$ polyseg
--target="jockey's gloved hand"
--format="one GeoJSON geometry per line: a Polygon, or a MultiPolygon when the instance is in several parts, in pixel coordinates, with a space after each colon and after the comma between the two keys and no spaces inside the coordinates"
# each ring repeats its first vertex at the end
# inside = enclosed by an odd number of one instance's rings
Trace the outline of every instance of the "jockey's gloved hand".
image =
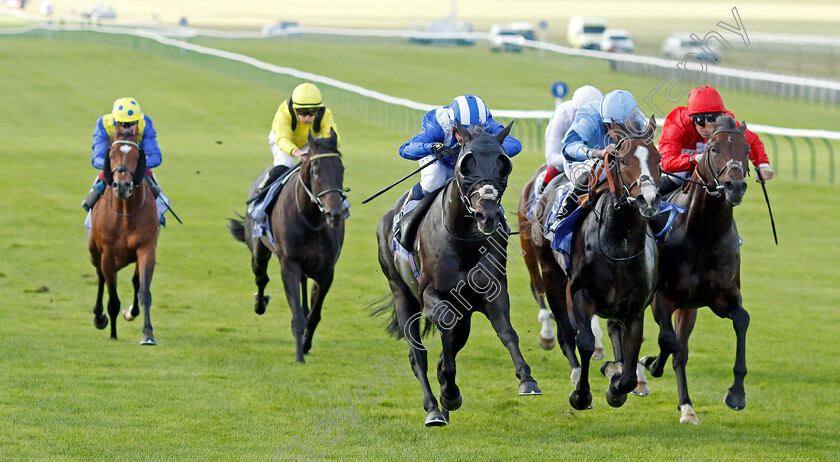
{"type": "Polygon", "coordinates": [[[446,146],[438,142],[436,142],[431,144],[430,148],[432,152],[439,160],[445,157],[449,157],[454,155],[458,155],[459,150],[446,146]]]}

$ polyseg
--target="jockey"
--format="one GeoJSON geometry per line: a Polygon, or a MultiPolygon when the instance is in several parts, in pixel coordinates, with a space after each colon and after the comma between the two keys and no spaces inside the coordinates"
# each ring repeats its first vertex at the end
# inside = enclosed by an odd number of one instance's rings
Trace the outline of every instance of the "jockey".
{"type": "MultiPolygon", "coordinates": [[[[676,189],[693,173],[694,168],[701,159],[706,146],[706,142],[712,134],[712,130],[707,126],[707,122],[713,122],[718,116],[727,115],[734,118],[734,114],[725,109],[722,99],[718,91],[709,86],[694,88],[689,95],[688,107],[676,107],[666,118],[658,145],[658,149],[662,157],[661,165],[663,170],[676,174],[682,179],[676,179],[670,176],[662,175],[659,186],[660,193],[664,195],[676,189]]],[[[746,130],[746,138],[751,148],[749,158],[760,172],[765,181],[774,178],[774,172],[771,167],[762,142],[753,132],[746,130]]]]}
{"type": "MultiPolygon", "coordinates": [[[[161,164],[162,160],[161,151],[158,145],[155,129],[149,116],[144,114],[135,99],[131,97],[123,97],[116,100],[110,113],[103,115],[97,120],[93,137],[91,161],[95,168],[102,170],[113,140],[117,124],[124,128],[130,128],[134,125],[138,124],[138,143],[140,151],[145,153],[147,170],[145,173],[153,190],[156,199],[162,195],[161,189],[151,170],[161,164]]],[[[100,172],[87,196],[82,202],[81,206],[87,211],[91,210],[102,194],[105,188],[104,173],[100,172]]]]}
{"type": "Polygon", "coordinates": [[[603,96],[599,89],[589,84],[576,89],[571,100],[561,103],[555,110],[545,130],[545,157],[548,168],[542,185],[536,190],[539,195],[551,180],[563,171],[565,160],[563,153],[563,138],[572,124],[577,110],[589,101],[600,100],[603,96]]]}
{"type": "MultiPolygon", "coordinates": [[[[448,179],[454,175],[454,169],[460,150],[461,137],[456,132],[455,126],[457,120],[465,127],[480,126],[487,132],[495,135],[505,128],[494,120],[483,99],[474,95],[467,94],[456,97],[449,106],[436,108],[426,113],[421,122],[422,130],[399,148],[399,155],[410,160],[419,160],[421,165],[426,165],[438,159],[437,163],[422,170],[420,182],[412,188],[398,217],[413,210],[422,198],[442,188],[448,179]]],[[[521,142],[508,134],[502,144],[508,156],[513,157],[521,151],[521,142]]]]}
{"type": "MultiPolygon", "coordinates": [[[[574,189],[565,195],[554,223],[549,227],[552,231],[556,230],[560,223],[578,207],[577,198],[588,190],[589,174],[597,164],[601,163],[606,154],[615,153],[615,143],[607,134],[614,123],[624,123],[634,118],[642,128],[646,123],[646,117],[639,108],[636,99],[630,92],[623,90],[614,90],[602,98],[585,104],[576,113],[572,124],[562,141],[565,160],[564,170],[574,189]]],[[[606,173],[602,172],[598,180],[604,180],[606,173]]]]}
{"type": "Polygon", "coordinates": [[[253,196],[249,199],[248,203],[255,202],[263,197],[273,183],[296,166],[301,157],[308,151],[307,141],[310,130],[315,138],[328,137],[332,128],[338,136],[338,130],[333,118],[332,111],[324,106],[320,90],[313,83],[302,83],[295,88],[290,98],[282,102],[278,108],[274,117],[268,137],[269,146],[274,158],[274,167],[266,176],[253,196]]]}

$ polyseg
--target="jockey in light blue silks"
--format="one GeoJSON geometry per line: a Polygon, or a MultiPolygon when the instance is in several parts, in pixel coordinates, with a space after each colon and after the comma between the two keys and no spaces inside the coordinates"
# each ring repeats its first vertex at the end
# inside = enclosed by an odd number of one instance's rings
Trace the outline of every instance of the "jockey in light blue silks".
{"type": "MultiPolygon", "coordinates": [[[[426,165],[438,159],[437,163],[422,170],[420,182],[414,185],[398,217],[414,209],[419,201],[427,195],[437,191],[443,187],[448,179],[454,175],[454,169],[460,150],[460,137],[455,130],[455,120],[459,121],[464,127],[477,126],[494,135],[502,131],[504,127],[494,119],[482,98],[469,94],[456,97],[449,106],[439,107],[426,113],[421,121],[422,130],[399,148],[399,154],[404,158],[411,160],[419,160],[421,165],[426,165]]],[[[508,156],[513,157],[521,151],[522,147],[518,140],[509,135],[504,140],[502,144],[508,156]]]]}
{"type": "MultiPolygon", "coordinates": [[[[151,170],[162,163],[162,155],[157,140],[156,133],[151,118],[142,112],[139,105],[133,97],[124,97],[116,100],[112,108],[112,112],[103,115],[97,120],[93,136],[91,161],[94,168],[102,170],[114,139],[117,126],[125,128],[132,128],[136,123],[138,131],[138,143],[140,151],[145,153],[147,170],[145,174],[152,188],[157,203],[161,224],[165,223],[163,214],[168,208],[168,202],[151,170]]],[[[87,196],[82,202],[81,207],[89,212],[101,196],[105,188],[103,172],[100,172],[87,196]]]]}
{"type": "MultiPolygon", "coordinates": [[[[635,118],[643,128],[646,124],[645,115],[640,109],[635,98],[630,92],[623,90],[614,90],[598,100],[592,101],[578,109],[573,122],[563,140],[563,155],[566,159],[564,170],[574,189],[564,196],[559,212],[551,229],[556,229],[560,222],[577,208],[577,198],[582,194],[587,192],[589,175],[595,165],[603,162],[603,158],[609,153],[615,153],[615,143],[607,134],[612,127],[612,123],[624,123],[635,118]]],[[[607,176],[603,170],[598,180],[602,180],[607,176]]]]}

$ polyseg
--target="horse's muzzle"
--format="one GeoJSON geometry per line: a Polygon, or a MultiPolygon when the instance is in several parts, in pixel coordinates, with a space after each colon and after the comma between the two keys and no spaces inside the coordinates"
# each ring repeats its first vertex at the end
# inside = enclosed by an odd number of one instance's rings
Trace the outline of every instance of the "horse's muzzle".
{"type": "Polygon", "coordinates": [[[729,205],[734,206],[740,205],[747,188],[747,183],[743,180],[730,180],[723,183],[726,201],[729,205]]]}
{"type": "Polygon", "coordinates": [[[332,209],[325,212],[327,222],[330,227],[335,228],[339,227],[343,221],[344,217],[344,212],[340,208],[336,209],[332,209]]]}
{"type": "Polygon", "coordinates": [[[644,196],[640,195],[635,198],[635,203],[638,208],[641,215],[647,220],[652,219],[658,212],[661,206],[662,200],[662,196],[657,192],[649,204],[644,196]]]}
{"type": "Polygon", "coordinates": [[[494,233],[500,225],[501,215],[501,210],[498,206],[491,209],[484,209],[476,211],[475,216],[478,228],[481,233],[488,236],[494,233]]]}
{"type": "Polygon", "coordinates": [[[133,191],[134,187],[134,183],[131,181],[126,181],[123,180],[119,181],[115,181],[112,186],[115,192],[115,196],[119,199],[123,200],[128,199],[131,195],[133,191]]]}

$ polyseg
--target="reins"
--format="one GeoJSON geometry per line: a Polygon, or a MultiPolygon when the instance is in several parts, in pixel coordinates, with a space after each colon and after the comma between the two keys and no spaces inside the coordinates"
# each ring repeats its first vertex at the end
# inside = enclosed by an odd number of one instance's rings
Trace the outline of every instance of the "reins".
{"type": "MultiPolygon", "coordinates": [[[[297,182],[301,186],[309,197],[311,202],[314,203],[323,215],[326,211],[321,198],[325,195],[334,192],[338,193],[342,201],[347,198],[343,189],[337,188],[328,189],[315,194],[305,182],[301,180],[300,173],[298,171],[297,182]]],[[[321,230],[326,224],[326,218],[319,226],[315,227],[308,223],[299,202],[297,195],[295,195],[295,202],[298,210],[304,219],[304,223],[312,230],[321,230]]],[[[341,153],[324,153],[314,155],[308,158],[307,163],[319,158],[341,157],[341,153]]]]}
{"type": "MultiPolygon", "coordinates": [[[[129,168],[124,163],[125,157],[129,152],[123,152],[122,161],[118,166],[111,169],[111,174],[126,171],[132,175],[132,182],[135,185],[133,189],[143,186],[143,181],[136,183],[136,172],[129,168]]],[[[142,188],[143,196],[140,204],[138,205],[136,210],[130,213],[126,214],[118,212],[114,207],[113,194],[111,199],[112,211],[115,215],[127,217],[133,216],[141,210],[146,198],[146,188],[142,188]]],[[[133,146],[139,150],[139,144],[129,140],[118,140],[111,142],[111,147],[118,144],[123,144],[133,146]]]]}

